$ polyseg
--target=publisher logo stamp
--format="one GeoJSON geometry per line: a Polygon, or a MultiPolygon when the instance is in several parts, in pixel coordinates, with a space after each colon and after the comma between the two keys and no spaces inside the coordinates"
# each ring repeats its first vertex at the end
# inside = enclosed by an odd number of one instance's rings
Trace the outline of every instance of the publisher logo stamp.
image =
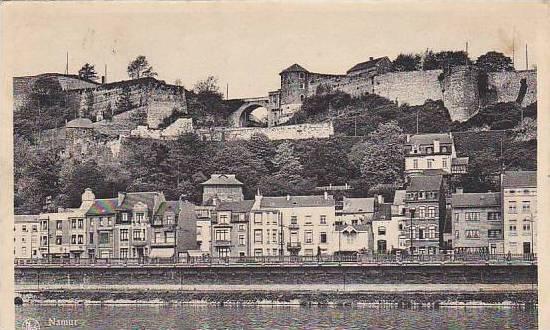
{"type": "Polygon", "coordinates": [[[40,324],[38,320],[31,318],[29,318],[24,321],[23,321],[21,329],[24,330],[39,330],[40,328],[40,324]]]}

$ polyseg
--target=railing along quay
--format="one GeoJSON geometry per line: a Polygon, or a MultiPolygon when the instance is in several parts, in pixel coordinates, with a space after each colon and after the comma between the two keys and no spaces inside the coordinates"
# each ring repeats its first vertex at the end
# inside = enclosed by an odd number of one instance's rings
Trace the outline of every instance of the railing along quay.
{"type": "Polygon", "coordinates": [[[483,255],[461,254],[415,255],[371,254],[366,255],[340,256],[336,255],[322,256],[265,256],[241,257],[230,257],[220,258],[207,256],[180,258],[96,258],[89,259],[49,258],[15,259],[15,266],[25,267],[48,266],[83,266],[87,267],[132,266],[233,266],[237,265],[246,266],[253,266],[286,265],[290,266],[311,265],[329,266],[340,265],[426,265],[434,264],[441,265],[537,265],[537,254],[487,254],[483,255]]]}

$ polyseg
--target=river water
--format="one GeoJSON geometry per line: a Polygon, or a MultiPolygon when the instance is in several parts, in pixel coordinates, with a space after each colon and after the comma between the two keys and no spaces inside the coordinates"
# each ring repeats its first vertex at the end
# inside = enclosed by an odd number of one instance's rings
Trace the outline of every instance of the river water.
{"type": "Polygon", "coordinates": [[[431,329],[537,329],[537,309],[528,310],[509,307],[443,307],[436,309],[421,308],[411,309],[373,307],[311,307],[289,306],[258,306],[230,307],[178,305],[164,306],[160,305],[24,305],[16,307],[17,329],[21,329],[24,321],[32,318],[40,323],[40,329],[223,329],[431,329]]]}

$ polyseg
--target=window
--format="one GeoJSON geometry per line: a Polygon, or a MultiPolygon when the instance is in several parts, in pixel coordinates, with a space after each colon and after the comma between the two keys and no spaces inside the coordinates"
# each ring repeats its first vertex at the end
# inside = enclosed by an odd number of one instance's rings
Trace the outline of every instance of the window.
{"type": "Polygon", "coordinates": [[[466,230],[465,233],[465,237],[469,239],[478,239],[479,237],[479,230],[466,230]]]}
{"type": "Polygon", "coordinates": [[[62,236],[56,236],[56,245],[62,245],[62,236]]]}
{"type": "Polygon", "coordinates": [[[427,167],[428,169],[432,169],[433,167],[433,159],[428,159],[427,162],[427,167]]]}
{"type": "Polygon", "coordinates": [[[196,230],[196,234],[198,237],[202,235],[202,226],[197,226],[196,230]]]}
{"type": "Polygon", "coordinates": [[[229,257],[230,251],[231,250],[227,247],[222,247],[221,249],[220,247],[218,251],[219,257],[224,258],[229,257]]]}
{"type": "Polygon", "coordinates": [[[95,233],[91,232],[89,234],[89,242],[90,244],[94,244],[94,234],[95,233]]]}
{"type": "Polygon", "coordinates": [[[313,249],[305,249],[304,251],[304,255],[307,256],[313,256],[313,249]]]}
{"type": "Polygon", "coordinates": [[[170,214],[169,214],[167,215],[166,216],[166,223],[169,224],[174,224],[174,215],[170,214]]]}
{"type": "Polygon", "coordinates": [[[120,240],[123,241],[127,241],[129,240],[128,236],[129,230],[127,229],[121,229],[120,232],[120,240]]]}
{"type": "Polygon", "coordinates": [[[414,159],[413,162],[413,167],[414,169],[418,169],[418,159],[414,159]]]}
{"type": "Polygon", "coordinates": [[[261,249],[255,249],[254,252],[254,256],[262,256],[263,254],[263,250],[261,249]]]}
{"type": "Polygon", "coordinates": [[[378,235],[384,235],[386,234],[386,230],[385,226],[381,226],[379,227],[378,228],[378,235]]]}
{"type": "Polygon", "coordinates": [[[516,202],[514,201],[510,201],[509,203],[508,212],[512,214],[518,213],[517,212],[516,202]]]}
{"type": "Polygon", "coordinates": [[[418,210],[418,217],[420,218],[424,218],[425,216],[425,208],[424,206],[420,206],[418,210]]]}
{"type": "Polygon", "coordinates": [[[136,213],[135,216],[135,223],[140,224],[144,222],[144,213],[143,213],[139,212],[141,213],[136,213]]]}
{"type": "Polygon", "coordinates": [[[429,238],[435,239],[436,237],[436,228],[434,226],[430,226],[432,227],[429,227],[429,238]]]}
{"type": "Polygon", "coordinates": [[[327,233],[325,232],[321,232],[320,235],[320,243],[327,243],[327,233]]]}
{"type": "Polygon", "coordinates": [[[273,230],[272,233],[272,241],[273,243],[277,243],[277,230],[273,230]]]}
{"type": "Polygon", "coordinates": [[[458,239],[460,238],[460,232],[461,231],[457,230],[455,232],[455,238],[458,239]]]}
{"type": "Polygon", "coordinates": [[[230,239],[229,230],[227,229],[219,229],[215,231],[215,240],[220,241],[229,241],[230,239]]]}
{"type": "Polygon", "coordinates": [[[138,241],[144,241],[145,239],[145,230],[143,229],[137,229],[133,231],[133,240],[138,241]]]}
{"type": "Polygon", "coordinates": [[[260,229],[255,229],[254,232],[254,242],[257,243],[263,243],[263,231],[260,229]]]}
{"type": "Polygon", "coordinates": [[[121,248],[120,251],[120,258],[121,258],[125,259],[128,258],[128,248],[121,248]]]}
{"type": "Polygon", "coordinates": [[[78,244],[83,244],[83,235],[78,235],[78,244]]]}
{"type": "Polygon", "coordinates": [[[443,159],[442,162],[442,167],[446,169],[447,167],[448,169],[447,159],[443,159]]]}
{"type": "Polygon", "coordinates": [[[501,237],[501,230],[499,229],[489,229],[488,232],[488,238],[490,238],[497,239],[501,237]]]}
{"type": "Polygon", "coordinates": [[[530,231],[531,229],[531,225],[529,219],[525,219],[523,225],[523,231],[530,231]]]}
{"type": "Polygon", "coordinates": [[[22,247],[21,250],[23,255],[27,254],[26,253],[26,247],[22,247]]]}
{"type": "Polygon", "coordinates": [[[155,232],[155,243],[161,243],[162,241],[161,233],[159,232],[155,232]]]}
{"type": "Polygon", "coordinates": [[[427,155],[428,154],[432,154],[433,152],[433,148],[431,147],[427,147],[426,150],[427,155]]]}
{"type": "Polygon", "coordinates": [[[77,236],[76,235],[72,235],[71,238],[71,244],[76,244],[77,238],[77,236]]]}
{"type": "Polygon", "coordinates": [[[61,220],[57,220],[56,223],[56,228],[57,230],[61,230],[62,228],[62,222],[61,220]]]}
{"type": "Polygon", "coordinates": [[[460,218],[460,213],[456,213],[454,214],[455,216],[455,222],[459,222],[460,218]]]}
{"type": "MultiPolygon", "coordinates": [[[[262,224],[262,213],[254,213],[254,223],[257,224],[262,224]]],[[[240,226],[239,227],[240,229],[240,226]]]]}
{"type": "Polygon", "coordinates": [[[239,245],[244,246],[245,244],[245,235],[241,235],[243,234],[239,235],[238,243],[239,245]]]}
{"type": "Polygon", "coordinates": [[[83,229],[83,219],[78,219],[78,227],[79,229],[83,229]]]}
{"type": "Polygon", "coordinates": [[[509,227],[509,232],[510,236],[514,236],[517,235],[517,228],[516,224],[510,224],[509,227]]]}
{"type": "Polygon", "coordinates": [[[436,216],[436,211],[435,207],[431,206],[432,207],[428,207],[428,217],[431,218],[435,218],[436,216]]]}
{"type": "Polygon", "coordinates": [[[500,212],[488,212],[488,220],[500,220],[500,212]]]}
{"type": "Polygon", "coordinates": [[[238,231],[245,231],[245,225],[243,224],[239,224],[238,227],[238,231]]]}
{"type": "Polygon", "coordinates": [[[302,72],[300,73],[299,74],[299,78],[303,79],[305,76],[306,75],[302,72]]]}
{"type": "Polygon", "coordinates": [[[320,224],[326,224],[326,215],[320,215],[320,224]]]}
{"type": "Polygon", "coordinates": [[[266,243],[269,244],[270,242],[270,236],[271,238],[270,233],[270,229],[267,229],[266,232],[266,243]]]}
{"type": "Polygon", "coordinates": [[[304,240],[306,244],[312,244],[313,242],[313,232],[311,231],[305,231],[304,234],[304,240]]]}
{"type": "Polygon", "coordinates": [[[399,224],[398,228],[400,231],[403,230],[403,224],[399,224]]]}
{"type": "Polygon", "coordinates": [[[48,222],[49,221],[45,220],[41,222],[41,230],[45,230],[44,231],[48,229],[48,222]]]}
{"type": "MultiPolygon", "coordinates": [[[[26,225],[22,225],[22,230],[23,232],[27,232],[27,230],[26,225]]],[[[14,229],[15,231],[15,228],[14,229]]]]}
{"type": "Polygon", "coordinates": [[[291,224],[297,224],[297,216],[291,216],[291,224]]]}
{"type": "Polygon", "coordinates": [[[37,226],[38,225],[34,224],[32,226],[32,232],[37,232],[37,226]]]}
{"type": "Polygon", "coordinates": [[[100,233],[99,236],[99,244],[109,244],[110,240],[109,237],[109,233],[100,233]]]}
{"type": "Polygon", "coordinates": [[[447,151],[448,150],[446,146],[442,146],[441,149],[441,151],[442,153],[446,153],[447,151]]]}
{"type": "Polygon", "coordinates": [[[425,238],[425,233],[424,228],[419,228],[419,239],[425,239],[426,237],[425,238]]]}
{"type": "Polygon", "coordinates": [[[480,219],[480,212],[466,212],[465,215],[465,220],[468,221],[479,221],[480,219]]]}
{"type": "Polygon", "coordinates": [[[421,191],[418,193],[418,199],[425,199],[425,192],[421,191]]]}
{"type": "Polygon", "coordinates": [[[219,223],[222,224],[227,224],[228,222],[228,215],[226,214],[220,214],[219,217],[219,223]]]}
{"type": "Polygon", "coordinates": [[[127,222],[128,220],[128,214],[124,212],[123,214],[122,212],[122,222],[127,222]]]}
{"type": "Polygon", "coordinates": [[[312,216],[310,215],[306,215],[305,218],[305,225],[312,225],[312,216]]]}
{"type": "Polygon", "coordinates": [[[522,213],[530,213],[530,201],[523,201],[522,204],[522,213]]]}
{"type": "Polygon", "coordinates": [[[77,227],[77,223],[76,219],[72,219],[71,222],[71,227],[72,229],[76,229],[77,227]]]}
{"type": "Polygon", "coordinates": [[[171,231],[166,231],[164,234],[165,242],[168,243],[175,243],[175,232],[171,231]]]}
{"type": "Polygon", "coordinates": [[[42,236],[41,239],[41,246],[47,246],[48,244],[48,237],[46,236],[42,236]]]}

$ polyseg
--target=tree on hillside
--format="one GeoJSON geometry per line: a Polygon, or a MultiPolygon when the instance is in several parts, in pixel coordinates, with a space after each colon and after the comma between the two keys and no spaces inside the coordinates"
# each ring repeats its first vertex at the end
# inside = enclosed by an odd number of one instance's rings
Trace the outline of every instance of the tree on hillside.
{"type": "Polygon", "coordinates": [[[92,80],[94,81],[98,79],[97,73],[96,73],[94,65],[92,65],[86,62],[78,72],[78,76],[82,79],[92,80]]]}
{"type": "Polygon", "coordinates": [[[502,53],[493,51],[490,51],[483,55],[479,56],[476,61],[476,65],[482,70],[486,72],[509,71],[515,70],[514,69],[511,58],[506,56],[502,53]]]}
{"type": "Polygon", "coordinates": [[[360,163],[361,175],[369,186],[373,186],[377,184],[390,184],[402,181],[402,176],[404,164],[404,144],[405,136],[395,120],[389,122],[380,124],[374,132],[370,133],[365,141],[354,147],[355,152],[360,150],[364,155],[360,163]]]}
{"type": "Polygon", "coordinates": [[[213,76],[209,76],[205,79],[199,81],[194,85],[193,90],[196,94],[200,94],[204,93],[209,94],[218,94],[223,97],[223,95],[220,91],[220,88],[218,84],[218,79],[213,76]]]}
{"type": "Polygon", "coordinates": [[[471,64],[471,60],[469,58],[467,53],[463,51],[443,51],[434,53],[430,50],[425,53],[424,57],[423,66],[423,70],[430,70],[439,69],[444,70],[450,67],[458,65],[464,65],[471,64]]]}
{"type": "Polygon", "coordinates": [[[128,74],[131,79],[138,79],[144,77],[153,77],[157,76],[157,72],[153,71],[153,67],[149,64],[145,56],[140,55],[136,59],[129,63],[127,70],[128,74]]]}
{"type": "Polygon", "coordinates": [[[420,69],[421,61],[421,56],[417,54],[399,54],[396,58],[392,63],[393,69],[395,71],[414,71],[420,69]]]}
{"type": "Polygon", "coordinates": [[[274,167],[272,160],[276,153],[276,148],[273,142],[264,134],[256,133],[251,136],[251,139],[245,142],[248,149],[254,154],[256,158],[263,161],[265,167],[272,171],[274,167]]]}

